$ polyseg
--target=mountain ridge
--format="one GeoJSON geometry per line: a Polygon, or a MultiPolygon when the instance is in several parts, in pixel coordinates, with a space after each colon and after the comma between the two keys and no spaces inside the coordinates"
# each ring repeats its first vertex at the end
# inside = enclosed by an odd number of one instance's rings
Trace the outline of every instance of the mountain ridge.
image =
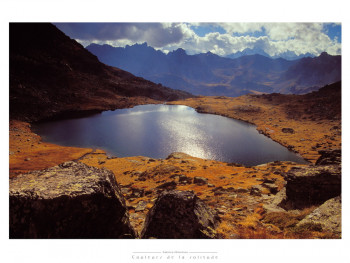
{"type": "Polygon", "coordinates": [[[291,51],[287,51],[282,53],[281,54],[272,56],[265,52],[264,50],[255,48],[247,48],[241,51],[238,51],[235,53],[230,54],[225,56],[225,57],[233,59],[236,58],[247,55],[252,55],[257,54],[261,55],[274,59],[282,58],[288,60],[295,60],[300,59],[306,57],[314,57],[316,56],[308,52],[304,54],[299,54],[298,56],[295,52],[291,51]]]}
{"type": "Polygon", "coordinates": [[[150,80],[174,88],[187,91],[197,95],[221,95],[234,97],[250,93],[258,92],[269,93],[273,92],[303,94],[317,89],[323,86],[340,80],[341,62],[341,56],[321,56],[313,58],[308,57],[295,60],[287,60],[283,58],[270,58],[260,54],[242,56],[234,59],[222,57],[210,52],[193,55],[187,55],[185,50],[178,49],[166,54],[149,46],[145,43],[124,47],[113,47],[104,45],[92,44],[86,47],[91,53],[98,56],[101,61],[107,64],[119,67],[150,80]],[[302,76],[305,66],[302,62],[310,60],[315,61],[310,64],[308,71],[314,78],[302,76]],[[318,64],[322,65],[331,61],[332,71],[326,66],[326,70],[319,70],[318,64]],[[300,81],[304,77],[309,81],[300,81]]]}

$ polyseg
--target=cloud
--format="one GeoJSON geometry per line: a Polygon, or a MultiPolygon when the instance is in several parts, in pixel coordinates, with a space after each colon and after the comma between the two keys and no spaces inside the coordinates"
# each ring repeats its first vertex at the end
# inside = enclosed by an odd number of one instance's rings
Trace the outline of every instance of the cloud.
{"type": "MultiPolygon", "coordinates": [[[[185,39],[181,44],[182,48],[186,49],[189,54],[211,51],[213,53],[224,56],[241,51],[247,48],[262,50],[272,56],[277,56],[282,53],[291,51],[298,55],[308,53],[318,55],[324,51],[328,52],[329,54],[336,55],[341,53],[341,44],[337,42],[337,39],[332,40],[324,31],[325,24],[321,23],[214,23],[196,23],[189,26],[209,26],[213,27],[221,26],[227,33],[221,34],[217,32],[209,33],[202,37],[196,35],[189,39],[185,39]]],[[[176,48],[176,45],[169,45],[162,48],[169,51],[176,48]]]]}
{"type": "Polygon", "coordinates": [[[218,23],[218,25],[222,27],[227,33],[231,34],[236,33],[241,34],[246,33],[261,32],[263,29],[263,23],[218,23]]]}
{"type": "Polygon", "coordinates": [[[309,41],[313,39],[317,39],[322,36],[325,35],[322,31],[323,27],[322,23],[268,23],[263,26],[265,29],[267,34],[271,40],[279,40],[298,39],[302,40],[309,41]]]}
{"type": "Polygon", "coordinates": [[[247,48],[262,50],[272,56],[277,56],[285,52],[293,52],[297,55],[308,53],[319,55],[323,50],[333,55],[341,54],[341,44],[337,42],[336,38],[332,40],[327,34],[326,24],[322,23],[64,23],[56,25],[69,36],[76,39],[85,46],[91,43],[106,44],[114,46],[122,46],[146,42],[151,46],[166,53],[181,48],[185,49],[188,54],[192,54],[205,53],[209,51],[218,55],[224,56],[241,51],[247,48]],[[200,36],[196,34],[194,28],[203,27],[212,28],[205,35],[200,36]]]}
{"type": "Polygon", "coordinates": [[[183,31],[184,27],[179,23],[169,23],[165,24],[159,23],[56,23],[55,25],[61,30],[71,37],[71,38],[78,39],[83,42],[89,42],[125,40],[146,42],[153,47],[161,47],[167,45],[167,44],[178,43],[182,40],[185,34],[183,31]]]}

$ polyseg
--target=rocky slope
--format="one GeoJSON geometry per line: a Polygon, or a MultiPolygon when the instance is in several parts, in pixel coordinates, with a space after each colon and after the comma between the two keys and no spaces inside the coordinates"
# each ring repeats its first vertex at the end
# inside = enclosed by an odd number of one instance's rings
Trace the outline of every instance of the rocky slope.
{"type": "Polygon", "coordinates": [[[289,91],[295,94],[302,94],[310,92],[319,88],[326,84],[330,84],[337,81],[341,80],[341,56],[332,56],[323,51],[319,57],[311,58],[312,57],[303,58],[297,61],[297,63],[289,67],[287,71],[283,73],[278,82],[275,90],[278,90],[283,93],[289,91]]]}
{"type": "Polygon", "coordinates": [[[135,105],[149,103],[155,103],[189,97],[192,96],[185,92],[170,89],[135,76],[125,71],[105,65],[78,43],[68,37],[53,25],[45,23],[10,23],[10,118],[29,121],[38,120],[62,114],[69,116],[75,112],[101,110],[129,107],[135,105]]]}

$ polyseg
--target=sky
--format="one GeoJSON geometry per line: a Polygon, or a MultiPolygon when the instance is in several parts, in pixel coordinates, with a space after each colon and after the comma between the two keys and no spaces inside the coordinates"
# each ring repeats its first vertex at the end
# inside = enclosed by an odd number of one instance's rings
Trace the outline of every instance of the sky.
{"type": "Polygon", "coordinates": [[[341,23],[335,23],[221,23],[192,23],[53,23],[67,35],[81,43],[85,47],[91,43],[104,44],[108,44],[115,47],[125,47],[126,45],[141,44],[145,42],[150,46],[165,53],[181,48],[185,49],[188,55],[209,52],[222,56],[226,56],[243,50],[247,48],[263,51],[272,56],[278,56],[286,52],[293,52],[297,55],[309,53],[316,56],[325,51],[332,55],[341,55],[341,23]]]}

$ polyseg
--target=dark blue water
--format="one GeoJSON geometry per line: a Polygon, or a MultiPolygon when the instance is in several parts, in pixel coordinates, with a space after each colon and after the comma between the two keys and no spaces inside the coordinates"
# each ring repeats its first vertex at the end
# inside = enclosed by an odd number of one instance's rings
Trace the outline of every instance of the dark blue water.
{"type": "Polygon", "coordinates": [[[255,126],[247,123],[216,115],[206,114],[200,114],[190,107],[175,105],[144,105],[128,109],[109,111],[83,118],[48,122],[35,125],[34,129],[45,141],[67,146],[74,146],[104,149],[107,153],[118,157],[135,156],[146,156],[154,158],[166,158],[171,152],[183,152],[197,157],[222,161],[239,163],[247,165],[255,165],[280,160],[286,160],[301,163],[306,163],[302,158],[263,135],[258,133],[255,126]]]}

